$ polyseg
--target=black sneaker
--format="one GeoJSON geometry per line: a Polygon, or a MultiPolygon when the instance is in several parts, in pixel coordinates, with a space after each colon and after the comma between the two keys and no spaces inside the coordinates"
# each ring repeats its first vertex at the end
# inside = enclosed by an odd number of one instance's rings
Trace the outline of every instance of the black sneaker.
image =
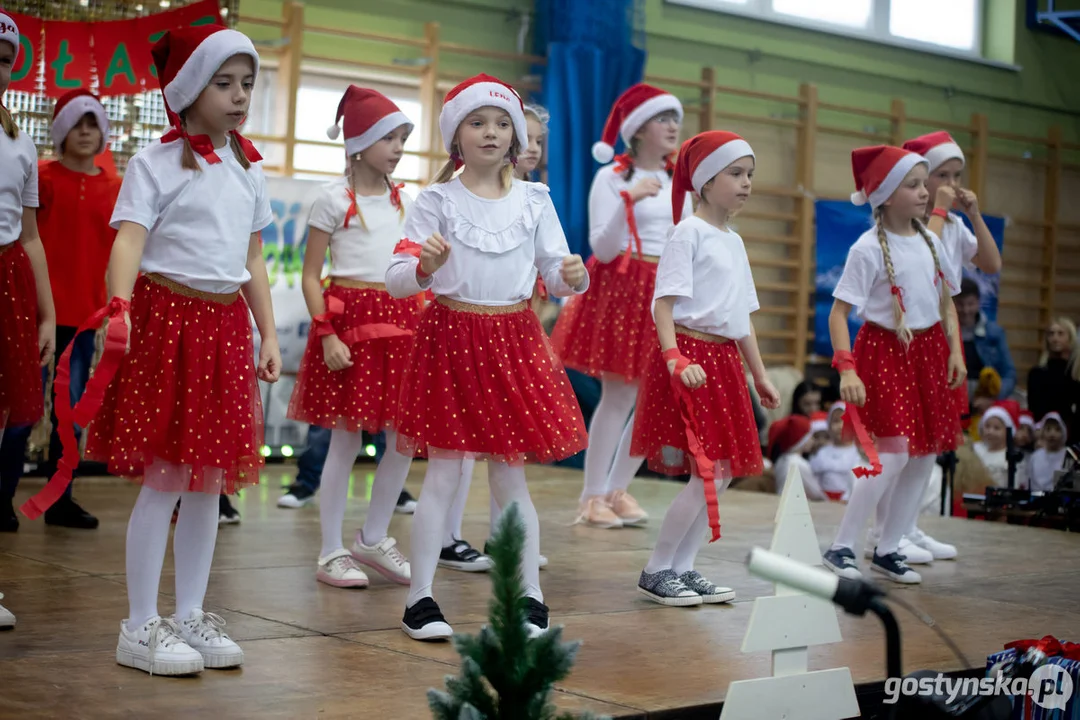
{"type": "Polygon", "coordinates": [[[400,494],[394,511],[401,514],[413,514],[415,511],[417,503],[415,499],[407,490],[403,489],[400,494]]]}
{"type": "Polygon", "coordinates": [[[546,605],[532,597],[526,597],[526,630],[530,638],[534,638],[542,634],[548,630],[549,626],[549,609],[546,605]]]}
{"type": "Polygon", "coordinates": [[[655,602],[663,605],[677,607],[687,607],[701,605],[704,601],[699,594],[686,586],[671,569],[665,569],[652,573],[648,573],[643,570],[640,576],[638,588],[640,592],[655,602]]]}
{"type": "Polygon", "coordinates": [[[878,555],[876,551],[871,565],[872,569],[885,575],[893,581],[904,584],[921,584],[921,576],[906,564],[905,558],[897,552],[890,553],[884,556],[878,555]]]}
{"type": "Polygon", "coordinates": [[[402,630],[413,639],[425,641],[447,640],[453,636],[453,630],[445,620],[437,603],[430,597],[424,597],[412,606],[406,608],[401,625],[402,630]]]}
{"type": "Polygon", "coordinates": [[[730,588],[716,585],[705,578],[697,570],[690,570],[679,575],[679,580],[689,589],[699,594],[704,604],[723,603],[735,601],[736,594],[734,590],[730,588]]]}
{"type": "Polygon", "coordinates": [[[495,565],[490,557],[479,552],[466,541],[458,539],[452,546],[442,548],[438,562],[440,567],[467,572],[487,572],[495,565]]]}
{"type": "Polygon", "coordinates": [[[239,524],[241,520],[239,512],[235,509],[226,495],[219,495],[219,525],[232,524],[239,524]]]}
{"type": "Polygon", "coordinates": [[[19,522],[18,517],[13,506],[12,498],[8,497],[0,497],[0,532],[16,532],[19,527],[19,522]]]}
{"type": "Polygon", "coordinates": [[[99,524],[98,519],[86,511],[71,498],[62,496],[55,504],[44,512],[44,520],[47,525],[58,526],[77,529],[96,529],[99,524]]]}
{"type": "Polygon", "coordinates": [[[286,493],[277,502],[277,506],[281,508],[298,509],[303,507],[314,501],[315,496],[315,492],[306,485],[299,483],[295,483],[289,487],[286,493]]]}
{"type": "Polygon", "coordinates": [[[841,548],[837,549],[829,549],[823,555],[823,563],[825,567],[831,570],[836,574],[841,577],[849,579],[861,579],[862,575],[857,566],[854,553],[850,548],[841,548]]]}

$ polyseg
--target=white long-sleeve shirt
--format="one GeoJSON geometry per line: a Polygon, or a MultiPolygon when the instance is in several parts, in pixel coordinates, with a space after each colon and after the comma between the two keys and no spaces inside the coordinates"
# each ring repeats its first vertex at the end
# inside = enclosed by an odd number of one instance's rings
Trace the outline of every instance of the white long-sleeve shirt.
{"type": "Polygon", "coordinates": [[[422,282],[415,274],[420,260],[410,253],[400,252],[394,255],[385,277],[388,292],[395,297],[408,297],[430,289],[436,295],[471,304],[494,306],[512,305],[532,297],[538,270],[550,294],[560,297],[584,293],[590,284],[587,274],[580,288],[571,288],[562,279],[560,269],[570,251],[547,187],[542,184],[514,180],[509,193],[501,199],[486,199],[473,194],[456,178],[446,183],[433,184],[421,191],[408,211],[404,231],[405,238],[422,245],[434,232],[439,232],[451,247],[447,262],[422,282]]]}
{"type": "MultiPolygon", "coordinates": [[[[663,187],[657,195],[643,198],[634,205],[634,216],[644,255],[660,256],[674,223],[672,216],[672,182],[665,170],[647,171],[636,168],[629,182],[622,178],[624,173],[616,173],[613,163],[600,169],[596,174],[590,190],[589,203],[590,245],[595,256],[602,262],[611,262],[632,243],[624,204],[620,191],[628,191],[642,179],[651,177],[659,181],[663,187]]],[[[683,218],[692,214],[692,203],[688,192],[685,202],[683,218]]]]}
{"type": "Polygon", "coordinates": [[[829,444],[820,448],[810,459],[810,465],[819,483],[824,491],[842,493],[845,498],[851,493],[855,479],[853,469],[862,464],[863,460],[856,445],[839,445],[829,444]]]}
{"type": "Polygon", "coordinates": [[[825,501],[827,497],[815,477],[809,462],[798,453],[786,453],[779,458],[774,467],[774,473],[777,490],[777,494],[782,494],[791,467],[797,468],[799,472],[807,499],[811,501],[825,501]]]}

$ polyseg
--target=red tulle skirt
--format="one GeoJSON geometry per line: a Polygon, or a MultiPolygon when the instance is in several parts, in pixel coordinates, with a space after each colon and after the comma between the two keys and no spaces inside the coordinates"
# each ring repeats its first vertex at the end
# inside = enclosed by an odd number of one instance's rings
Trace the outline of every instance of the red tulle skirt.
{"type": "Polygon", "coordinates": [[[108,464],[109,471],[165,492],[192,491],[233,494],[240,487],[257,483],[263,460],[259,451],[263,443],[263,412],[256,374],[251,319],[247,305],[239,295],[208,295],[160,278],[143,276],[138,279],[132,299],[130,351],[105,394],[104,404],[89,428],[86,457],[108,464]]]}
{"type": "Polygon", "coordinates": [[[44,415],[44,398],[38,341],[38,314],[35,279],[29,258],[20,242],[0,247],[0,428],[7,426],[18,427],[36,423],[44,415]]]}
{"type": "Polygon", "coordinates": [[[651,309],[657,270],[657,262],[632,258],[624,275],[618,272],[622,257],[608,263],[600,263],[594,255],[586,264],[590,277],[590,287],[585,294],[571,297],[560,314],[552,334],[552,345],[566,366],[594,377],[607,373],[616,374],[628,380],[640,380],[647,372],[654,357],[661,356],[651,309]]]}
{"type": "Polygon", "coordinates": [[[587,434],[579,405],[560,362],[553,353],[537,317],[526,301],[510,307],[475,306],[439,298],[425,309],[418,326],[402,386],[399,431],[399,451],[416,456],[466,457],[512,463],[556,461],[573,455],[587,447],[587,434]]]}
{"type": "Polygon", "coordinates": [[[354,288],[332,285],[324,293],[324,299],[337,298],[343,302],[343,312],[332,317],[331,323],[338,336],[350,345],[352,366],[336,372],[329,369],[324,360],[322,338],[310,333],[286,416],[292,419],[332,429],[341,429],[353,432],[363,430],[373,434],[396,425],[401,382],[412,344],[412,336],[379,337],[381,331],[415,330],[422,309],[416,298],[395,299],[382,288],[354,288]],[[349,333],[355,334],[357,328],[363,328],[371,339],[349,340],[349,333]]]}
{"type": "Polygon", "coordinates": [[[956,448],[961,430],[957,394],[948,388],[948,359],[950,351],[945,334],[940,324],[916,333],[906,351],[895,332],[867,322],[858,332],[853,351],[858,376],[866,388],[866,404],[860,411],[860,416],[881,452],[907,453],[913,456],[935,455],[956,448]]]}
{"type": "MultiPolygon", "coordinates": [[[[719,338],[701,333],[690,335],[680,332],[677,336],[678,347],[691,363],[701,365],[707,377],[705,385],[691,391],[699,439],[707,456],[719,463],[716,476],[729,478],[757,476],[764,472],[761,448],[747,381],[735,341],[719,342],[719,338]]],[[[645,456],[651,470],[670,475],[681,475],[696,471],[692,466],[685,426],[672,384],[672,376],[659,351],[652,360],[639,392],[632,439],[631,456],[645,456]],[[681,457],[671,449],[683,451],[681,457]]]]}

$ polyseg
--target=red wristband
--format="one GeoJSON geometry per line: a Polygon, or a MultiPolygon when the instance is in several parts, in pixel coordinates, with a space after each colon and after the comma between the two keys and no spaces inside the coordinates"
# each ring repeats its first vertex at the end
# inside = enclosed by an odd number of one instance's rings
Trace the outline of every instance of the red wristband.
{"type": "Polygon", "coordinates": [[[431,276],[430,274],[423,271],[419,263],[418,262],[416,269],[416,275],[418,279],[422,280],[427,278],[431,276]]]}
{"type": "Polygon", "coordinates": [[[665,363],[675,360],[676,364],[673,373],[673,377],[679,377],[682,373],[690,364],[689,359],[685,357],[677,347],[663,352],[662,357],[665,363]]]}
{"type": "Polygon", "coordinates": [[[935,207],[930,216],[937,216],[947,220],[949,213],[945,208],[939,208],[935,207]]]}
{"type": "Polygon", "coordinates": [[[856,369],[855,360],[853,354],[849,351],[835,351],[832,366],[840,372],[856,369]]]}

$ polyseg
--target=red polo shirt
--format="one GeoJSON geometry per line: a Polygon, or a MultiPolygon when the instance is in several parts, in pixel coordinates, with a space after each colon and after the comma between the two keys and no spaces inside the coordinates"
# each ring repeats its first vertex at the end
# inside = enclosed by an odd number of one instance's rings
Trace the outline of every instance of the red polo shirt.
{"type": "Polygon", "coordinates": [[[44,246],[56,312],[58,325],[77,327],[90,315],[106,304],[106,271],[116,231],[108,227],[122,180],[114,174],[103,171],[94,176],[70,170],[57,161],[42,164],[39,175],[40,206],[37,212],[39,232],[44,246]]]}

